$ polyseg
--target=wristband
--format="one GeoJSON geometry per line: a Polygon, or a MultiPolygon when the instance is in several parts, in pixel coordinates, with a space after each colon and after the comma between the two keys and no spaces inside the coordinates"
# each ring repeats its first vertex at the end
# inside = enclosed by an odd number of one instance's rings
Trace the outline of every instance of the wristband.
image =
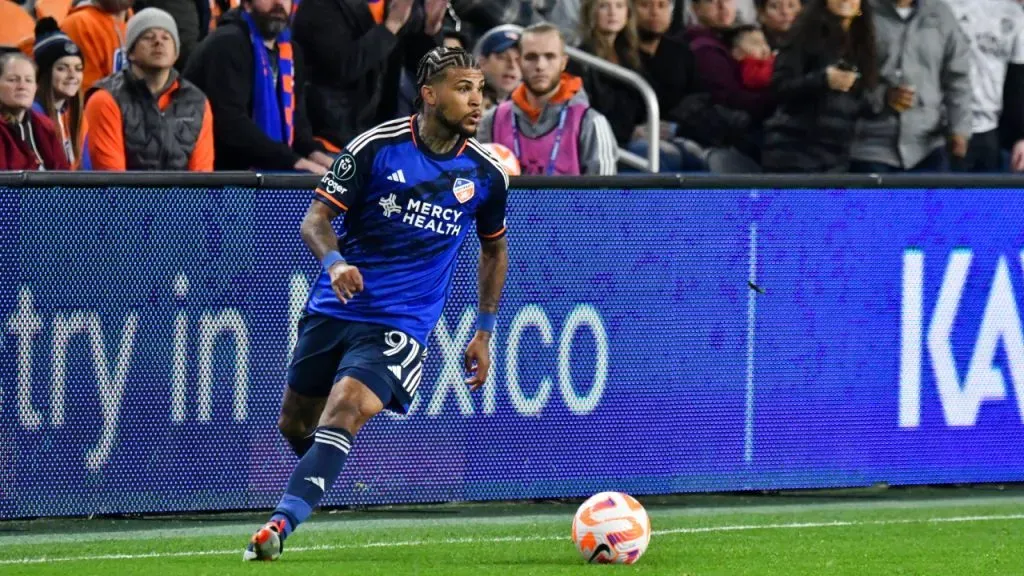
{"type": "Polygon", "coordinates": [[[331,251],[326,254],[323,259],[322,263],[324,270],[329,270],[334,264],[339,263],[346,263],[345,259],[342,257],[338,251],[331,251]]]}
{"type": "Polygon", "coordinates": [[[490,333],[493,333],[496,325],[496,314],[488,312],[480,312],[477,321],[477,330],[490,333]]]}

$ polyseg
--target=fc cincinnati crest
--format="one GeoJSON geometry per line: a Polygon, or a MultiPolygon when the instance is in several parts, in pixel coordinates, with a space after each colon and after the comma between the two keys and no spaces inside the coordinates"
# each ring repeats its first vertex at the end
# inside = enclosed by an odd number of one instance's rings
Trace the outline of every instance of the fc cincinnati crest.
{"type": "Polygon", "coordinates": [[[475,193],[475,184],[470,180],[462,178],[457,178],[454,183],[453,192],[457,200],[461,203],[465,203],[473,197],[475,193]]]}

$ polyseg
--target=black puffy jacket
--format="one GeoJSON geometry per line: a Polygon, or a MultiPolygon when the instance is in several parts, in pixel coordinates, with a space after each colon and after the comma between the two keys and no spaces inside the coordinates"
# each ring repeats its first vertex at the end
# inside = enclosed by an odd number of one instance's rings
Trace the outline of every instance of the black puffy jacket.
{"type": "Polygon", "coordinates": [[[850,148],[856,132],[857,120],[869,107],[864,88],[859,80],[849,92],[833,91],[828,85],[825,69],[840,62],[839,50],[795,44],[783,46],[776,60],[772,86],[778,98],[778,107],[774,115],[765,122],[761,161],[766,172],[845,172],[849,164],[850,148]]]}

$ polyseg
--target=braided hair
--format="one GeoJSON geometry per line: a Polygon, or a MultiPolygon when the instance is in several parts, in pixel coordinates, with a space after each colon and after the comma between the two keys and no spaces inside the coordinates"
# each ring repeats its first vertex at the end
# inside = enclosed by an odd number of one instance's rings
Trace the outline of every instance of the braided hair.
{"type": "Polygon", "coordinates": [[[422,87],[435,81],[450,68],[462,68],[479,69],[479,65],[472,54],[461,48],[440,46],[433,49],[426,53],[420,60],[417,67],[416,82],[417,94],[415,104],[417,109],[422,107],[422,98],[419,93],[422,87]]]}

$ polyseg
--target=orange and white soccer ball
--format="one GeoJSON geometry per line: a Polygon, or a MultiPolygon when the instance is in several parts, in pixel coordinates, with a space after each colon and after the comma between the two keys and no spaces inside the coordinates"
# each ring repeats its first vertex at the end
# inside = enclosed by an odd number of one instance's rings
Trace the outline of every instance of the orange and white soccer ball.
{"type": "Polygon", "coordinates": [[[627,494],[616,492],[601,492],[591,497],[580,506],[574,518],[572,529],[572,537],[581,556],[589,563],[608,563],[633,564],[646,552],[651,536],[651,530],[649,518],[645,509],[637,500],[627,494]]]}
{"type": "Polygon", "coordinates": [[[501,144],[495,143],[487,143],[482,145],[489,150],[493,155],[497,157],[505,171],[510,176],[517,176],[521,174],[521,167],[520,163],[512,151],[507,147],[501,144]]]}

